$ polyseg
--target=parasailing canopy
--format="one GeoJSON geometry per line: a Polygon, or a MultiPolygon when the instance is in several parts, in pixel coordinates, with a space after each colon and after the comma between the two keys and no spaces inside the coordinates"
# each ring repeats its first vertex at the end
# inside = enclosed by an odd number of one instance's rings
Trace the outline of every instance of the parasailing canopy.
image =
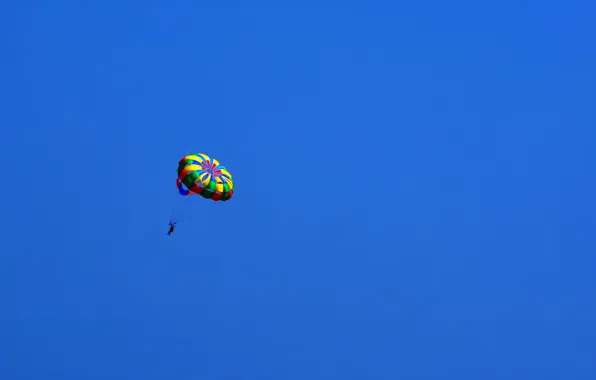
{"type": "Polygon", "coordinates": [[[189,154],[181,159],[177,171],[178,175],[176,180],[176,184],[179,192],[182,196],[199,195],[205,198],[215,201],[226,201],[232,198],[234,191],[234,184],[231,173],[217,160],[203,153],[189,154]]]}

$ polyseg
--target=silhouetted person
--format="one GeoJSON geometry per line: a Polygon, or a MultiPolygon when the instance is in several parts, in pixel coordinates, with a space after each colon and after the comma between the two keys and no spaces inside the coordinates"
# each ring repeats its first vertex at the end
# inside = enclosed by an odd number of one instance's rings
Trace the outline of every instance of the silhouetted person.
{"type": "Polygon", "coordinates": [[[170,221],[170,228],[167,234],[170,235],[174,232],[175,227],[175,223],[171,223],[170,221]]]}

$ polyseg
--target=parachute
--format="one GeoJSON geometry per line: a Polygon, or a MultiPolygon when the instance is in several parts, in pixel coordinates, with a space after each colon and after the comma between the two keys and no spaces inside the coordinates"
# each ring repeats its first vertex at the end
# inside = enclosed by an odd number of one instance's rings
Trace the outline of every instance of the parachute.
{"type": "MultiPolygon", "coordinates": [[[[179,195],[183,196],[187,199],[191,198],[190,195],[199,195],[204,198],[214,201],[219,201],[223,202],[231,199],[234,193],[234,184],[231,173],[215,159],[203,153],[198,153],[185,156],[179,161],[177,172],[176,185],[179,195]]],[[[168,235],[172,233],[175,227],[177,222],[183,220],[183,215],[188,208],[184,203],[178,210],[173,212],[170,219],[170,230],[168,235]]]]}
{"type": "Polygon", "coordinates": [[[177,171],[176,185],[181,196],[187,196],[195,194],[214,201],[227,201],[233,197],[234,184],[231,173],[215,159],[203,153],[198,153],[185,156],[179,161],[179,165],[177,171]]]}

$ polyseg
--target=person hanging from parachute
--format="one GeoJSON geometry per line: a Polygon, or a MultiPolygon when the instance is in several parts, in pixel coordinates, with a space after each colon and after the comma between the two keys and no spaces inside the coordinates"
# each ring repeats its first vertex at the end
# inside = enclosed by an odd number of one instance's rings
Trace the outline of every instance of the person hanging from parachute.
{"type": "MultiPolygon", "coordinates": [[[[176,185],[181,196],[199,195],[206,199],[210,199],[214,201],[227,201],[232,198],[234,191],[234,184],[231,173],[222,165],[218,161],[203,153],[198,153],[185,156],[179,161],[177,172],[176,185]]],[[[171,220],[169,224],[170,228],[167,235],[173,233],[176,226],[176,220],[171,220]]]]}
{"type": "Polygon", "coordinates": [[[175,222],[169,222],[170,229],[169,230],[167,234],[168,236],[172,234],[174,231],[176,224],[175,222]]]}

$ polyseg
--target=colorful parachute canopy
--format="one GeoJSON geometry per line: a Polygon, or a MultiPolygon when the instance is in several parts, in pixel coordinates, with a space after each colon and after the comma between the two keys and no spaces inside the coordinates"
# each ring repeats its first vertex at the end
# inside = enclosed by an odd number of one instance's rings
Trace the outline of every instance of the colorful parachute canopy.
{"type": "Polygon", "coordinates": [[[226,201],[232,198],[234,185],[231,174],[227,171],[226,167],[222,166],[217,160],[201,153],[184,156],[179,162],[178,171],[178,176],[176,182],[180,194],[184,196],[196,194],[215,201],[226,201]]]}

